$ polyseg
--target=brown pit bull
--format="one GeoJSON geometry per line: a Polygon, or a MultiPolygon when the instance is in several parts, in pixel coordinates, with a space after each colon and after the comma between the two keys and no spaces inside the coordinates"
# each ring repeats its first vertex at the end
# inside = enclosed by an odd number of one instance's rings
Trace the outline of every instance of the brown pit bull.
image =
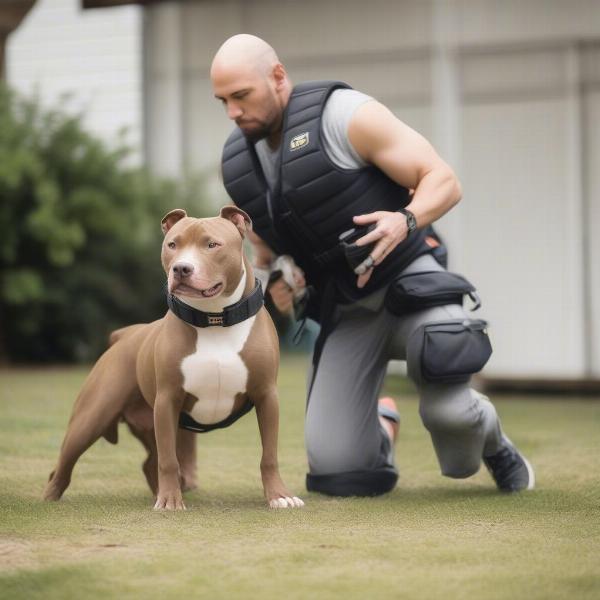
{"type": "Polygon", "coordinates": [[[137,324],[111,333],[111,345],[96,363],[77,398],[62,446],[57,467],[51,474],[44,493],[45,500],[58,500],[69,485],[73,468],[80,455],[101,436],[116,444],[118,422],[123,419],[149,452],[142,470],[156,499],[155,509],[185,509],[181,492],[196,487],[195,431],[204,431],[229,425],[254,406],[256,410],[263,451],[260,467],[266,500],[271,508],[301,507],[304,502],[288,491],[279,474],[277,456],[278,420],[278,400],[276,386],[279,356],[277,335],[270,317],[263,305],[262,294],[242,249],[243,236],[252,227],[248,215],[234,206],[222,208],[219,217],[203,219],[189,218],[181,208],[169,212],[161,222],[165,236],[162,248],[162,263],[168,276],[169,310],[163,319],[147,324],[137,324]]]}

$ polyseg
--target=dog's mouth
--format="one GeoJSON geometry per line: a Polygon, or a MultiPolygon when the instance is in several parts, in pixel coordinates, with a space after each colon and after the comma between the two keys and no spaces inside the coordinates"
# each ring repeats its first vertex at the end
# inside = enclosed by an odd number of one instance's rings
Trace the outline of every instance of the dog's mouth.
{"type": "Polygon", "coordinates": [[[182,295],[190,296],[198,298],[210,298],[215,296],[220,293],[223,288],[223,283],[219,282],[213,286],[209,288],[203,289],[198,289],[182,283],[178,285],[173,289],[172,293],[176,293],[182,295]]]}
{"type": "Polygon", "coordinates": [[[217,284],[209,288],[202,290],[200,290],[201,295],[204,297],[212,297],[216,295],[222,290],[223,286],[222,282],[218,282],[217,284]]]}

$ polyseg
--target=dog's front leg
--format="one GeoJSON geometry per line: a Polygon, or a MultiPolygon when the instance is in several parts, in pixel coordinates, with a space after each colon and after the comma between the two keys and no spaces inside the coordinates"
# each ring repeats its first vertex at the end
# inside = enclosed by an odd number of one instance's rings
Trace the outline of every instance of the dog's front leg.
{"type": "Polygon", "coordinates": [[[185,510],[181,491],[179,465],[176,452],[176,444],[179,415],[183,404],[183,397],[179,398],[173,394],[158,391],[154,406],[154,420],[158,457],[158,492],[154,509],[185,510]]]}
{"type": "Polygon", "coordinates": [[[270,389],[261,398],[255,401],[255,405],[263,452],[260,465],[265,497],[271,508],[299,507],[304,505],[303,501],[289,492],[281,478],[279,472],[277,452],[279,421],[279,405],[276,390],[270,389]]]}

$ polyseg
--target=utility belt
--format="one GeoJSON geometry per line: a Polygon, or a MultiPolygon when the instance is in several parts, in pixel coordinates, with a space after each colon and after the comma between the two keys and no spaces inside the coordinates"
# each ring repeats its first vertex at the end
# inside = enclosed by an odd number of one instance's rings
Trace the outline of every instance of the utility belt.
{"type": "MultiPolygon", "coordinates": [[[[493,352],[487,331],[487,321],[480,319],[460,318],[425,323],[416,329],[410,336],[407,347],[409,374],[415,381],[424,381],[432,383],[460,383],[468,381],[471,376],[483,368],[493,352]]],[[[434,307],[456,304],[462,306],[464,297],[468,296],[473,303],[472,312],[482,305],[476,289],[469,281],[460,275],[443,270],[431,270],[400,275],[389,284],[384,300],[384,307],[391,313],[400,316],[405,316],[434,307]]],[[[342,256],[353,271],[371,252],[373,244],[359,247],[354,243],[371,229],[362,227],[350,230],[341,235],[337,246],[317,257],[317,262],[327,267],[342,256]]],[[[322,318],[321,325],[327,327],[327,331],[322,330],[313,357],[313,366],[317,365],[325,339],[336,325],[322,318]]],[[[440,242],[438,247],[432,248],[431,254],[438,264],[446,269],[447,257],[445,246],[440,242]]],[[[322,316],[333,310],[334,294],[328,294],[329,298],[322,298],[322,316]]],[[[430,233],[439,242],[432,228],[430,233]]]]}
{"type": "MultiPolygon", "coordinates": [[[[427,381],[433,383],[458,383],[465,382],[474,374],[480,371],[488,361],[492,353],[492,348],[487,332],[487,322],[481,319],[465,319],[461,318],[425,323],[415,330],[408,341],[409,373],[413,379],[427,381]]],[[[474,305],[472,311],[476,310],[482,305],[474,286],[465,278],[457,274],[445,271],[429,271],[405,274],[397,278],[389,287],[385,296],[384,305],[393,315],[404,316],[433,307],[454,304],[463,305],[464,296],[469,296],[474,305]]]]}

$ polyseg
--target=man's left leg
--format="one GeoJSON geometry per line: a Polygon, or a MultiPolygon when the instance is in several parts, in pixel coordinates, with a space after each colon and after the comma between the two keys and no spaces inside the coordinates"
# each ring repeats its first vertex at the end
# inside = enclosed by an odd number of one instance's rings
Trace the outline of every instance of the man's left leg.
{"type": "Polygon", "coordinates": [[[506,491],[515,491],[534,488],[534,474],[532,468],[503,433],[495,408],[485,396],[471,388],[468,381],[453,383],[431,382],[423,372],[424,354],[429,351],[423,344],[423,326],[454,320],[468,321],[469,317],[460,305],[448,305],[429,309],[408,315],[401,320],[394,342],[395,347],[404,345],[407,349],[406,354],[409,374],[417,386],[420,398],[420,413],[423,423],[430,433],[442,473],[452,478],[465,478],[477,472],[483,459],[499,489],[506,491]]]}

